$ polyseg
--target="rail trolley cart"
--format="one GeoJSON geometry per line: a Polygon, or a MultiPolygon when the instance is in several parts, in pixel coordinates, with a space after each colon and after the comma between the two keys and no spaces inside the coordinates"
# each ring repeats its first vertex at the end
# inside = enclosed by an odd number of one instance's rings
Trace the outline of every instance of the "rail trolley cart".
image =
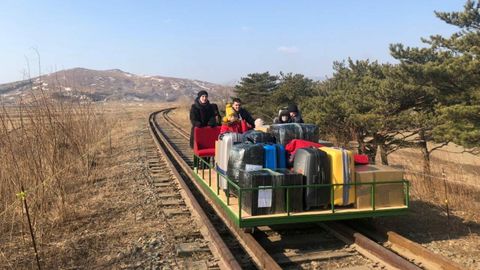
{"type": "Polygon", "coordinates": [[[221,208],[232,223],[241,228],[246,228],[271,225],[326,221],[401,215],[407,213],[409,206],[409,182],[403,179],[392,179],[380,182],[366,180],[343,184],[298,184],[294,185],[274,184],[261,184],[255,187],[241,187],[237,182],[233,181],[224,173],[216,169],[211,159],[206,159],[194,154],[194,163],[193,170],[195,179],[209,197],[221,208]],[[306,189],[330,189],[330,201],[323,207],[306,209],[298,206],[298,199],[294,194],[302,193],[306,189]],[[350,188],[355,190],[355,202],[348,205],[339,205],[335,203],[336,197],[336,191],[340,188],[350,188]],[[265,207],[271,207],[275,206],[275,210],[263,211],[249,211],[254,207],[260,208],[265,207]],[[220,179],[228,181],[225,190],[220,184],[220,179]],[[274,202],[270,199],[279,194],[285,195],[274,202]]]}

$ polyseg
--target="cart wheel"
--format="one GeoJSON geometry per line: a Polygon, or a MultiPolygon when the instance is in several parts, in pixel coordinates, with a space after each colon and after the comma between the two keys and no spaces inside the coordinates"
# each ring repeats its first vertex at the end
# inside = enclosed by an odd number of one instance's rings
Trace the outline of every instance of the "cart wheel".
{"type": "Polygon", "coordinates": [[[255,227],[246,227],[241,229],[244,231],[242,232],[246,233],[253,234],[255,230],[255,227]]]}

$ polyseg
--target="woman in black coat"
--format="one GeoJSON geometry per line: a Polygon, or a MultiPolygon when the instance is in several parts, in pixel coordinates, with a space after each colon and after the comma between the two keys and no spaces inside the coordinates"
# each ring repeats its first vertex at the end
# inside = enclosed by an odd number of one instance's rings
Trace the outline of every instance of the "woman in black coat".
{"type": "Polygon", "coordinates": [[[218,121],[219,115],[217,104],[213,104],[208,101],[208,92],[201,90],[203,91],[198,92],[197,97],[191,107],[190,112],[190,119],[192,126],[190,136],[190,145],[193,149],[194,135],[194,127],[202,127],[211,126],[213,127],[218,125],[218,121]]]}

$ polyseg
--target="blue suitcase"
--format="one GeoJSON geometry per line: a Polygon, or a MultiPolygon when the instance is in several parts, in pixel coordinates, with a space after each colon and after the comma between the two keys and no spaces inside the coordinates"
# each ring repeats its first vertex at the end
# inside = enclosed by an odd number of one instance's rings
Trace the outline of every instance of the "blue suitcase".
{"type": "Polygon", "coordinates": [[[286,168],[286,153],[285,148],[283,145],[277,144],[267,144],[263,146],[264,150],[264,168],[274,169],[281,168],[286,168]]]}

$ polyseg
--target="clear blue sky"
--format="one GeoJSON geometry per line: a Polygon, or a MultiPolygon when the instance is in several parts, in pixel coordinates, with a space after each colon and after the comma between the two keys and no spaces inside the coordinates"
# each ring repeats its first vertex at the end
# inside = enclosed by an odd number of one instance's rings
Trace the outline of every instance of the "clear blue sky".
{"type": "Polygon", "coordinates": [[[346,0],[342,1],[202,1],[115,1],[111,0],[87,1],[38,1],[2,0],[0,7],[0,83],[23,79],[28,57],[32,76],[38,75],[38,60],[33,48],[37,48],[41,56],[42,72],[46,73],[66,68],[81,67],[96,69],[110,69],[117,68],[137,74],[161,75],[197,79],[220,83],[232,82],[249,73],[268,71],[275,73],[279,71],[301,73],[311,77],[322,78],[331,74],[332,61],[348,58],[378,60],[382,62],[392,62],[388,49],[389,44],[398,42],[414,46],[421,45],[420,38],[434,34],[449,34],[456,30],[435,17],[432,11],[453,11],[463,9],[464,0],[439,1],[435,0],[371,1],[346,0]]]}

